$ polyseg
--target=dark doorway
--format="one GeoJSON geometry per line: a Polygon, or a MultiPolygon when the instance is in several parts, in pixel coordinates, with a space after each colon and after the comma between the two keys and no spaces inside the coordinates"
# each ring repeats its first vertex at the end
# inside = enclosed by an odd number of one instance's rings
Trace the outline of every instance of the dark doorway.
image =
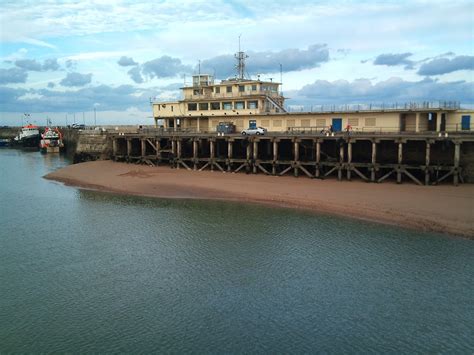
{"type": "Polygon", "coordinates": [[[428,131],[436,131],[437,125],[437,114],[432,112],[431,112],[429,113],[428,114],[428,131]]]}
{"type": "Polygon", "coordinates": [[[446,132],[446,114],[444,113],[442,113],[441,116],[440,131],[444,132],[445,130],[446,132]]]}

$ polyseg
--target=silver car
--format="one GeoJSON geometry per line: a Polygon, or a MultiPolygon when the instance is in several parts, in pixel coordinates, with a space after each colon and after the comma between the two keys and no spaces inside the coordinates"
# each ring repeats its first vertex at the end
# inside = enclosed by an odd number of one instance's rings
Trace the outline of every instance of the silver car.
{"type": "Polygon", "coordinates": [[[258,127],[254,128],[250,128],[242,130],[241,133],[243,135],[263,135],[267,133],[267,129],[266,129],[262,127],[258,127]]]}

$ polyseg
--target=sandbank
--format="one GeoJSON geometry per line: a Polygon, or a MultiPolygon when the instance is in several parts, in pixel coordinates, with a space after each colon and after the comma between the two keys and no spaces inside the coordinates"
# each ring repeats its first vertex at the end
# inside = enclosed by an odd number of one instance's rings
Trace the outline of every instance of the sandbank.
{"type": "Polygon", "coordinates": [[[280,177],[239,173],[223,173],[219,171],[189,171],[185,169],[172,169],[168,167],[153,167],[106,161],[94,161],[67,166],[45,176],[48,179],[83,188],[126,194],[167,198],[183,198],[225,200],[260,203],[308,210],[320,213],[328,213],[427,231],[434,231],[463,236],[474,239],[474,185],[470,184],[460,185],[420,186],[409,183],[399,185],[389,182],[378,184],[355,181],[320,180],[301,177],[284,176],[280,177]]]}

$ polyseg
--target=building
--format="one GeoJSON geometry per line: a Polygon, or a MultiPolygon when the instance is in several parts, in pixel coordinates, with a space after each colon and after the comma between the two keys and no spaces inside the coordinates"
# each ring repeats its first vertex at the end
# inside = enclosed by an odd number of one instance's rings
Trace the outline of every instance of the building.
{"type": "Polygon", "coordinates": [[[353,106],[340,109],[334,107],[316,112],[287,112],[284,105],[285,99],[280,91],[280,83],[276,82],[246,79],[243,74],[245,65],[243,52],[237,53],[239,77],[215,83],[212,75],[204,74],[194,75],[192,85],[181,88],[183,95],[182,100],[171,102],[152,102],[154,124],[168,130],[195,132],[215,132],[220,122],[232,122],[238,131],[253,126],[261,126],[272,132],[303,131],[319,131],[327,129],[331,126],[334,131],[340,131],[350,127],[353,131],[372,132],[416,132],[473,131],[471,120],[474,110],[462,110],[458,102],[440,102],[436,104],[427,103],[375,108],[365,106],[353,106]]]}

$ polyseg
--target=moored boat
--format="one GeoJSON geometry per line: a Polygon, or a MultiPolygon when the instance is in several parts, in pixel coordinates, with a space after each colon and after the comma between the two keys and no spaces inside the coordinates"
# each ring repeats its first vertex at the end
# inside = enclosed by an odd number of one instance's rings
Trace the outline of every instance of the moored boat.
{"type": "Polygon", "coordinates": [[[42,153],[59,153],[64,146],[62,138],[62,134],[57,127],[55,128],[46,127],[44,132],[41,136],[40,147],[42,153]]]}
{"type": "Polygon", "coordinates": [[[12,143],[19,146],[26,147],[30,148],[31,147],[37,148],[39,144],[40,138],[40,134],[38,126],[30,124],[27,125],[22,127],[22,128],[18,135],[13,139],[12,143]]]}

